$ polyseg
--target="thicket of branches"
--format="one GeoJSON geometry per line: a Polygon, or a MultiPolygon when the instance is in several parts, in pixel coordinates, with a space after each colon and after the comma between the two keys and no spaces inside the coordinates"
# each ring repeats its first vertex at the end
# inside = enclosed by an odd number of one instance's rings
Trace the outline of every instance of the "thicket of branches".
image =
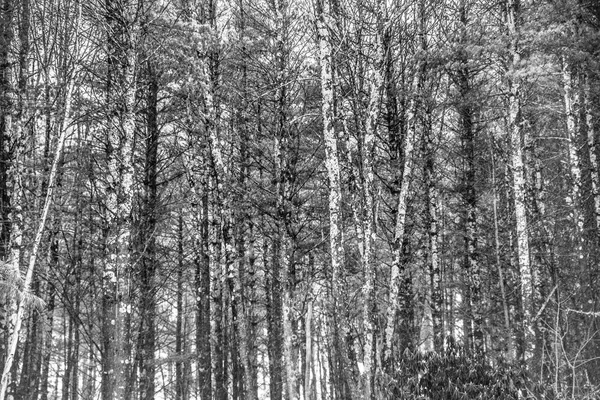
{"type": "Polygon", "coordinates": [[[600,9],[594,0],[366,0],[258,0],[1,0],[0,15],[0,399],[306,399],[596,398],[600,390],[599,283],[600,266],[599,83],[600,9]]]}

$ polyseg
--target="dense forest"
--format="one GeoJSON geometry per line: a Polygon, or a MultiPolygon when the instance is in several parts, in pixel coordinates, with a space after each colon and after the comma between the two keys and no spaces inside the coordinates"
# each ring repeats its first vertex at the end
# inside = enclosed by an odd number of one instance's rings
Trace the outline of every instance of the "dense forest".
{"type": "Polygon", "coordinates": [[[177,400],[526,399],[598,399],[600,392],[600,1],[583,0],[0,0],[0,400],[177,400]]]}

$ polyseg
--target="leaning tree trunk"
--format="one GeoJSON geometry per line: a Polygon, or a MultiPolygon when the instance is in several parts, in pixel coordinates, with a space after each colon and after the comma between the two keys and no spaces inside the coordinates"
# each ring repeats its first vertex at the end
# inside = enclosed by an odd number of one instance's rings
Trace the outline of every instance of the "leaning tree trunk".
{"type": "Polygon", "coordinates": [[[12,319],[14,325],[9,341],[4,367],[0,383],[0,400],[4,400],[9,381],[9,377],[17,346],[22,322],[25,310],[27,305],[27,301],[39,250],[53,198],[59,166],[61,161],[65,142],[70,126],[70,121],[71,101],[73,90],[75,85],[76,73],[67,84],[67,88],[64,103],[64,113],[60,127],[60,135],[56,146],[53,164],[50,173],[44,204],[33,243],[28,265],[23,283],[21,298],[18,304],[16,312],[12,319]]]}

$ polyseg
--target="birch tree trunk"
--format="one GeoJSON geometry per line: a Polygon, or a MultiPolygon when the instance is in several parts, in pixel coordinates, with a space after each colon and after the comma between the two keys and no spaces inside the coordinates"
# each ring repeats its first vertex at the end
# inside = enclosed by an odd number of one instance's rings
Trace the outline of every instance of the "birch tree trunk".
{"type": "Polygon", "coordinates": [[[343,250],[341,240],[340,220],[341,216],[341,194],[340,173],[337,142],[337,135],[334,124],[334,91],[332,67],[332,46],[329,31],[332,25],[331,18],[331,6],[329,0],[322,0],[319,11],[318,22],[319,46],[319,59],[321,70],[321,83],[322,103],[321,108],[323,123],[323,131],[326,153],[326,164],[329,186],[329,201],[328,205],[330,229],[329,242],[331,255],[332,277],[332,290],[334,300],[339,285],[338,281],[342,263],[342,256],[343,250]]]}
{"type": "Polygon", "coordinates": [[[578,144],[580,124],[580,110],[582,105],[581,92],[578,87],[574,87],[579,84],[578,73],[574,72],[574,68],[565,55],[562,60],[562,67],[564,98],[566,117],[568,156],[569,165],[572,182],[570,194],[567,200],[572,209],[573,220],[576,228],[577,246],[577,252],[582,258],[583,246],[584,215],[580,208],[581,204],[582,173],[580,166],[580,161],[578,153],[578,144]]]}
{"type": "Polygon", "coordinates": [[[66,91],[64,103],[64,112],[60,129],[60,135],[56,146],[54,158],[49,178],[44,204],[34,239],[30,257],[23,284],[21,299],[18,304],[15,317],[13,315],[14,326],[9,341],[8,349],[0,384],[0,400],[4,400],[9,381],[9,377],[18,343],[22,321],[27,304],[26,297],[29,293],[38,254],[53,198],[59,166],[61,162],[65,141],[67,136],[70,131],[70,116],[72,95],[76,77],[71,77],[66,91]]]}
{"type": "MultiPolygon", "coordinates": [[[[328,0],[317,1],[317,22],[319,53],[321,93],[321,109],[323,128],[323,135],[325,147],[325,163],[329,187],[328,200],[329,226],[329,243],[331,270],[330,274],[331,284],[331,300],[330,304],[332,316],[332,322],[331,326],[334,349],[337,358],[341,344],[337,311],[337,304],[340,293],[341,282],[340,278],[342,271],[344,252],[342,241],[341,216],[341,210],[342,194],[340,176],[340,168],[338,152],[338,139],[335,127],[334,105],[333,56],[333,52],[330,31],[334,25],[332,17],[332,3],[328,0]]],[[[334,372],[335,364],[329,372],[334,372]]]]}
{"type": "MultiPolygon", "coordinates": [[[[11,278],[11,284],[20,278],[18,264],[15,269],[14,257],[12,249],[16,240],[20,240],[20,214],[16,208],[19,207],[19,198],[16,204],[13,199],[20,191],[16,167],[20,144],[14,133],[15,126],[14,119],[16,112],[15,86],[13,80],[13,67],[14,59],[11,48],[14,38],[13,20],[16,2],[9,0],[5,0],[0,3],[0,142],[0,250],[1,261],[6,262],[4,273],[11,278]]],[[[10,329],[14,326],[10,320],[14,306],[14,300],[6,292],[0,295],[0,363],[5,363],[8,351],[7,345],[10,329]]]]}
{"type": "MultiPolygon", "coordinates": [[[[423,135],[422,140],[422,154],[425,159],[423,171],[425,186],[426,215],[425,219],[427,236],[424,246],[426,253],[425,259],[424,282],[425,293],[423,297],[423,315],[420,330],[419,350],[425,354],[430,353],[442,348],[443,334],[441,330],[441,318],[442,304],[440,258],[438,242],[439,238],[438,205],[438,192],[436,186],[436,151],[433,133],[434,120],[436,119],[434,104],[430,99],[431,95],[424,89],[427,98],[422,101],[423,114],[421,118],[423,135]]],[[[425,0],[420,0],[418,6],[418,39],[420,43],[420,49],[424,52],[429,49],[426,6],[425,0]]],[[[441,117],[440,129],[444,128],[444,113],[441,117]]],[[[425,75],[425,65],[422,65],[423,73],[425,75]]],[[[425,76],[420,78],[425,82],[425,76]]],[[[432,82],[432,76],[427,82],[432,82]]]]}
{"type": "MultiPolygon", "coordinates": [[[[8,169],[11,164],[11,143],[15,102],[13,78],[13,58],[10,50],[14,37],[13,21],[16,2],[12,0],[3,0],[1,4],[0,15],[0,130],[0,214],[1,221],[0,232],[0,256],[3,261],[10,255],[10,246],[9,242],[11,229],[9,216],[11,191],[10,193],[8,169]]],[[[0,351],[0,362],[5,354],[0,351]]]]}
{"type": "Polygon", "coordinates": [[[590,77],[587,73],[584,78],[584,99],[587,133],[587,140],[590,166],[593,202],[594,208],[594,217],[596,225],[597,234],[600,241],[600,178],[598,161],[597,156],[598,152],[597,143],[597,134],[593,111],[593,104],[591,90],[590,77]]]}
{"type": "MultiPolygon", "coordinates": [[[[363,394],[363,399],[371,399],[375,397],[374,386],[374,374],[375,370],[374,355],[374,331],[375,327],[374,308],[374,288],[375,274],[372,257],[373,255],[372,248],[375,235],[374,224],[375,219],[374,210],[374,174],[375,140],[380,112],[382,91],[384,87],[384,81],[381,69],[384,64],[384,56],[381,43],[380,32],[375,38],[373,45],[375,49],[375,62],[370,69],[369,96],[364,138],[362,160],[362,174],[364,181],[363,188],[364,208],[362,212],[362,226],[363,252],[362,257],[364,280],[362,291],[364,304],[362,312],[364,341],[363,350],[363,360],[364,374],[362,378],[363,394]]],[[[378,15],[377,25],[385,24],[378,15]]],[[[377,29],[384,30],[389,29],[384,26],[377,29]]]]}
{"type": "Polygon", "coordinates": [[[200,355],[199,376],[201,380],[201,393],[207,396],[211,393],[216,400],[224,400],[227,395],[227,350],[225,346],[227,309],[226,304],[227,292],[226,281],[228,275],[236,276],[230,263],[233,247],[229,231],[231,220],[229,206],[229,194],[226,190],[229,171],[223,159],[220,137],[220,105],[219,100],[220,82],[219,43],[217,19],[217,1],[211,1],[198,6],[200,10],[197,22],[209,28],[205,33],[210,39],[200,60],[201,67],[199,79],[204,90],[201,95],[202,107],[201,113],[206,116],[204,123],[205,139],[208,143],[203,154],[204,160],[204,179],[202,201],[202,225],[207,224],[202,229],[202,265],[197,270],[197,287],[203,286],[198,280],[204,279],[205,286],[210,282],[210,287],[202,290],[202,296],[207,296],[210,292],[210,316],[202,312],[202,304],[198,304],[197,324],[210,326],[210,353],[200,342],[201,338],[197,335],[197,344],[202,351],[200,355]],[[210,360],[210,367],[206,363],[210,360]]]}
{"type": "Polygon", "coordinates": [[[406,216],[408,208],[408,197],[413,174],[415,145],[417,138],[417,127],[418,97],[420,92],[422,79],[422,64],[416,65],[414,77],[409,91],[412,95],[408,106],[407,123],[407,130],[404,151],[404,161],[400,189],[398,194],[394,232],[394,247],[392,257],[392,265],[390,277],[390,287],[386,312],[385,325],[385,334],[383,346],[383,363],[387,367],[392,360],[398,298],[404,277],[401,274],[403,243],[406,226],[406,216]]]}
{"type": "Polygon", "coordinates": [[[522,315],[521,327],[522,341],[519,351],[520,358],[526,362],[534,352],[529,345],[534,343],[533,315],[534,293],[530,256],[528,225],[528,220],[526,210],[526,193],[525,170],[522,145],[521,86],[520,78],[516,75],[520,67],[521,59],[519,40],[519,7],[518,0],[509,0],[507,4],[507,28],[510,36],[510,64],[508,73],[509,88],[508,111],[508,125],[511,147],[511,155],[513,178],[514,206],[516,225],[516,233],[522,315]]]}

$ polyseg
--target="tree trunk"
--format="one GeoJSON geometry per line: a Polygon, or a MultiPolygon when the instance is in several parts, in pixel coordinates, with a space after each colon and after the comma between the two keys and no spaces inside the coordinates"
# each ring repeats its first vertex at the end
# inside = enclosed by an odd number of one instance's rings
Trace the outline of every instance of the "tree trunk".
{"type": "MultiPolygon", "coordinates": [[[[279,241],[275,241],[272,249],[271,268],[266,270],[267,278],[266,284],[267,300],[268,338],[269,378],[270,398],[274,400],[281,400],[283,397],[283,370],[282,328],[282,302],[281,295],[282,287],[280,279],[280,270],[281,266],[280,255],[281,253],[279,241]]],[[[268,246],[265,245],[265,253],[269,252],[268,246]]],[[[265,262],[265,268],[269,264],[265,262]]]]}
{"type": "MultiPolygon", "coordinates": [[[[342,340],[338,323],[337,309],[341,291],[341,278],[344,255],[344,250],[342,240],[342,220],[341,207],[342,197],[338,151],[337,135],[335,127],[333,66],[333,53],[331,37],[329,29],[333,26],[331,15],[331,0],[323,0],[317,3],[317,20],[321,92],[322,97],[321,108],[325,149],[325,161],[329,186],[328,202],[329,222],[329,243],[331,270],[329,277],[331,284],[330,293],[332,322],[331,320],[332,340],[334,349],[339,349],[342,344],[342,340]]],[[[333,361],[330,365],[332,375],[338,367],[344,372],[344,366],[338,366],[338,361],[333,361]]],[[[340,391],[340,385],[335,383],[335,378],[332,386],[340,391]]],[[[335,351],[337,357],[339,351],[335,351]]]]}
{"type": "MultiPolygon", "coordinates": [[[[179,210],[177,230],[177,280],[176,305],[177,311],[175,337],[175,351],[177,358],[175,365],[175,400],[187,400],[187,389],[188,391],[187,377],[185,374],[185,363],[182,359],[186,356],[184,352],[187,332],[184,325],[185,318],[184,311],[184,271],[185,267],[184,256],[184,237],[183,210],[179,210]]],[[[200,296],[198,292],[197,296],[200,296]]]]}
{"type": "MultiPolygon", "coordinates": [[[[363,206],[361,223],[362,227],[363,251],[362,258],[364,282],[362,288],[363,302],[362,318],[364,339],[363,352],[363,360],[364,374],[362,378],[363,399],[375,399],[374,382],[375,367],[374,350],[375,316],[374,292],[375,272],[373,262],[373,240],[375,236],[374,223],[375,219],[374,208],[374,173],[375,141],[379,119],[382,93],[384,88],[384,80],[382,72],[385,57],[379,35],[385,35],[386,26],[380,26],[381,33],[376,36],[374,45],[375,51],[375,62],[370,71],[369,97],[365,130],[362,147],[363,151],[362,158],[362,175],[365,182],[362,186],[363,206]]],[[[385,25],[389,21],[383,21],[378,17],[378,25],[385,25]]]]}
{"type": "Polygon", "coordinates": [[[158,77],[154,66],[149,62],[148,66],[147,111],[146,119],[147,129],[145,156],[142,214],[140,218],[139,236],[140,272],[140,301],[139,308],[141,316],[139,365],[140,377],[139,388],[140,396],[147,400],[154,400],[156,371],[155,358],[156,329],[155,325],[156,305],[156,297],[155,276],[158,265],[155,234],[157,226],[158,202],[158,156],[160,133],[158,125],[158,77]]]}
{"type": "Polygon", "coordinates": [[[492,183],[493,197],[494,236],[496,267],[498,272],[499,283],[502,305],[504,321],[504,331],[506,356],[509,361],[514,360],[516,353],[515,355],[514,343],[512,337],[512,330],[510,322],[510,315],[506,291],[503,266],[501,260],[501,249],[499,231],[497,196],[496,187],[497,189],[494,153],[493,147],[490,150],[492,183]]]}
{"type": "Polygon", "coordinates": [[[595,119],[593,112],[593,101],[591,92],[590,75],[586,74],[584,78],[584,99],[587,133],[587,139],[589,158],[591,178],[594,215],[598,240],[600,240],[600,176],[597,156],[598,152],[597,135],[595,119]]]}
{"type": "MultiPolygon", "coordinates": [[[[39,249],[52,202],[59,166],[61,162],[64,145],[70,123],[71,101],[77,72],[74,72],[66,86],[66,92],[64,100],[64,113],[59,127],[60,133],[56,147],[52,167],[48,181],[48,185],[43,207],[37,229],[29,259],[28,265],[23,283],[22,293],[28,294],[32,282],[34,269],[36,264],[39,249]]],[[[0,385],[0,400],[4,400],[6,392],[8,386],[9,376],[17,346],[22,322],[26,306],[26,302],[23,296],[18,305],[17,310],[12,319],[13,323],[13,330],[10,337],[0,385]]],[[[18,233],[19,238],[14,242],[17,247],[13,247],[12,254],[12,262],[17,272],[20,258],[20,240],[21,232],[18,233]]],[[[76,33],[75,48],[77,48],[78,42],[78,36],[76,33]]],[[[80,10],[77,15],[78,20],[80,16],[80,10]]]]}
{"type": "Polygon", "coordinates": [[[136,90],[138,23],[137,19],[138,3],[134,0],[125,4],[114,0],[107,0],[106,9],[106,19],[108,47],[108,65],[107,100],[109,109],[108,124],[108,141],[107,155],[109,182],[106,207],[115,216],[107,216],[107,238],[106,242],[107,258],[103,273],[102,324],[102,381],[101,396],[103,400],[110,400],[118,398],[124,393],[129,379],[125,381],[124,373],[131,365],[125,361],[131,361],[131,326],[129,322],[131,317],[131,308],[128,289],[132,270],[130,248],[131,243],[133,199],[133,145],[135,133],[135,110],[136,90]]]}
{"type": "MultiPolygon", "coordinates": [[[[21,244],[14,241],[20,241],[21,219],[22,215],[19,211],[20,203],[19,195],[20,191],[15,173],[18,172],[15,168],[21,144],[14,132],[15,128],[16,101],[15,96],[16,91],[13,82],[13,55],[10,50],[14,39],[14,19],[16,4],[11,0],[2,0],[0,12],[0,219],[0,255],[6,264],[3,268],[5,274],[10,277],[12,282],[17,282],[20,277],[18,260],[14,263],[15,255],[13,250],[21,244]]],[[[14,327],[13,315],[14,299],[12,293],[3,293],[0,297],[0,364],[5,365],[8,357],[11,331],[14,327]]]]}
{"type": "MultiPolygon", "coordinates": [[[[2,0],[0,14],[0,130],[0,219],[1,223],[0,230],[0,256],[3,261],[10,255],[9,239],[11,230],[10,221],[10,202],[11,196],[8,171],[12,162],[11,143],[13,136],[13,118],[15,104],[13,82],[12,57],[10,50],[14,38],[13,25],[13,20],[15,9],[15,5],[12,0],[2,0]]],[[[0,354],[0,361],[3,361],[6,354],[3,350],[0,354]]],[[[2,339],[0,346],[4,346],[2,339]]]]}
{"type": "Polygon", "coordinates": [[[420,352],[427,353],[442,350],[443,333],[441,329],[441,282],[440,259],[438,241],[439,237],[437,196],[435,166],[435,147],[432,129],[433,110],[427,107],[423,131],[423,142],[425,162],[424,171],[424,178],[426,189],[426,227],[427,231],[426,252],[426,274],[424,308],[424,313],[420,336],[420,352]]]}
{"type": "Polygon", "coordinates": [[[572,182],[570,194],[567,201],[572,208],[573,221],[576,229],[576,235],[578,239],[576,253],[581,256],[577,258],[583,258],[583,244],[584,216],[582,206],[581,192],[582,186],[582,175],[578,150],[580,123],[580,115],[582,103],[581,92],[578,87],[579,81],[579,74],[573,70],[577,68],[573,67],[565,55],[562,61],[562,67],[565,113],[566,111],[566,120],[568,151],[568,160],[572,182]]]}
{"type": "Polygon", "coordinates": [[[526,209],[526,185],[522,143],[521,90],[520,78],[514,76],[520,67],[521,59],[518,37],[519,33],[519,13],[518,0],[509,0],[507,7],[507,26],[510,37],[510,64],[508,73],[509,83],[508,116],[508,125],[511,147],[511,155],[513,178],[513,187],[517,248],[519,272],[522,319],[520,328],[521,338],[518,353],[520,359],[527,362],[531,356],[533,349],[528,346],[534,343],[533,314],[534,298],[533,300],[534,291],[530,260],[529,237],[528,231],[529,227],[526,209]]]}
{"type": "Polygon", "coordinates": [[[418,104],[417,97],[421,88],[422,76],[421,66],[417,66],[410,90],[413,96],[408,107],[407,124],[408,124],[405,142],[402,176],[397,201],[394,232],[394,241],[390,279],[390,286],[385,321],[385,334],[383,348],[383,362],[387,368],[392,360],[398,299],[401,288],[405,285],[406,277],[401,275],[402,265],[403,243],[405,239],[406,219],[408,208],[408,199],[414,164],[413,154],[417,137],[417,120],[418,104]]]}

